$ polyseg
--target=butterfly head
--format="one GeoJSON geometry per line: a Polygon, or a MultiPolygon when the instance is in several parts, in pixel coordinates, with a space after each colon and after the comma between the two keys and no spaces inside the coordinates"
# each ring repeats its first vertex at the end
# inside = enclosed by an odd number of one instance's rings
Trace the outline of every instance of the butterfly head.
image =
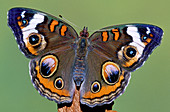
{"type": "Polygon", "coordinates": [[[89,28],[84,26],[83,30],[80,32],[80,37],[88,37],[89,35],[88,30],[87,32],[88,29],[89,28]]]}

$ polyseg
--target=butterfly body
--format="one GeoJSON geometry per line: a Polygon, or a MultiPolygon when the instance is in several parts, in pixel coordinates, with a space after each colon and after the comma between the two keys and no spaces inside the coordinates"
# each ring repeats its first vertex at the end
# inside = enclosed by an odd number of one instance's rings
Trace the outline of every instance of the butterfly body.
{"type": "Polygon", "coordinates": [[[142,24],[126,24],[107,27],[95,32],[90,37],[86,27],[81,31],[79,36],[76,32],[70,25],[58,18],[43,12],[26,8],[14,8],[8,11],[8,24],[13,31],[20,49],[26,57],[31,59],[29,67],[31,79],[34,86],[39,92],[43,96],[60,104],[65,103],[71,103],[74,95],[75,89],[79,89],[80,93],[80,103],[92,107],[108,104],[112,103],[116,98],[122,94],[127,86],[130,79],[130,73],[140,67],[146,60],[153,50],[160,44],[163,33],[162,29],[154,25],[142,24]]]}
{"type": "Polygon", "coordinates": [[[78,41],[75,46],[77,45],[77,47],[75,51],[75,56],[73,72],[72,71],[73,75],[73,78],[77,87],[80,87],[82,82],[83,82],[86,76],[86,72],[87,66],[86,66],[87,64],[86,59],[87,61],[88,48],[89,44],[88,46],[88,36],[87,32],[88,33],[86,29],[84,28],[82,32],[81,31],[80,36],[78,40],[78,41]]]}

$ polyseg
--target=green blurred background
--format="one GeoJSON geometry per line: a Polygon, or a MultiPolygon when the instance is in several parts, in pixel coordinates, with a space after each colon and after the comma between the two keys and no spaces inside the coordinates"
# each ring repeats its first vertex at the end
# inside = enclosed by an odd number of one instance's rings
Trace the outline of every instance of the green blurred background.
{"type": "MultiPolygon", "coordinates": [[[[24,56],[19,50],[14,37],[11,30],[7,25],[7,12],[10,8],[15,7],[24,7],[37,9],[57,16],[60,14],[77,25],[83,28],[83,26],[88,26],[90,30],[94,30],[99,29],[103,27],[117,24],[130,23],[145,23],[157,25],[161,27],[164,31],[164,35],[161,46],[156,49],[152,54],[143,67],[132,73],[131,79],[129,85],[126,90],[124,94],[115,100],[114,110],[116,110],[119,112],[169,112],[170,98],[170,43],[170,1],[168,0],[9,0],[3,1],[1,0],[0,7],[0,75],[0,112],[56,112],[56,104],[39,95],[33,86],[30,79],[28,66],[29,60],[24,57],[24,56]]],[[[76,29],[78,33],[81,30],[76,29]]]]}

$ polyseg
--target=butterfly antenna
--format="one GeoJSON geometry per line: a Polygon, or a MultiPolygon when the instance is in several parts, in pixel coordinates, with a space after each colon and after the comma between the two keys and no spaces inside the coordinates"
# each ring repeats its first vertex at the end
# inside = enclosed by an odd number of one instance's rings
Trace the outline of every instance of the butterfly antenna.
{"type": "Polygon", "coordinates": [[[61,15],[58,16],[63,19],[65,21],[73,25],[79,29],[82,30],[82,28],[81,28],[70,21],[65,18],[61,15]]]}

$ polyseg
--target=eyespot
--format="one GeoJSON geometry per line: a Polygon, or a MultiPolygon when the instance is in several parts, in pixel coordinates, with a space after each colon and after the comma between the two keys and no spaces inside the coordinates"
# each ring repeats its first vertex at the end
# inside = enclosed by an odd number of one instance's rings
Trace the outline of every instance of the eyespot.
{"type": "Polygon", "coordinates": [[[131,59],[135,57],[137,55],[138,51],[137,51],[136,47],[132,46],[128,46],[124,48],[124,55],[126,59],[131,59]]]}
{"type": "Polygon", "coordinates": [[[28,24],[28,20],[23,18],[20,16],[17,17],[18,21],[18,25],[22,28],[26,27],[28,24]]]}
{"type": "Polygon", "coordinates": [[[64,82],[62,78],[60,77],[59,77],[55,79],[54,84],[55,88],[58,89],[62,89],[64,86],[64,82]]]}
{"type": "Polygon", "coordinates": [[[32,46],[36,46],[40,45],[41,41],[42,41],[41,36],[41,35],[36,33],[32,33],[31,35],[30,33],[28,40],[29,38],[29,42],[32,46]]]}
{"type": "Polygon", "coordinates": [[[149,38],[145,35],[142,35],[141,38],[142,42],[147,42],[145,41],[149,38]]]}
{"type": "Polygon", "coordinates": [[[154,36],[150,33],[148,36],[144,35],[141,36],[141,41],[146,45],[151,42],[151,41],[153,37],[154,36]]]}
{"type": "Polygon", "coordinates": [[[112,85],[116,83],[119,79],[120,74],[121,72],[119,67],[116,63],[109,61],[107,62],[105,62],[102,66],[102,77],[107,84],[112,85]]]}
{"type": "Polygon", "coordinates": [[[91,85],[91,91],[92,93],[96,93],[100,91],[101,87],[101,85],[98,81],[94,81],[91,85]]]}
{"type": "Polygon", "coordinates": [[[26,19],[22,19],[21,22],[22,22],[22,26],[24,26],[28,25],[28,21],[26,19]]]}
{"type": "Polygon", "coordinates": [[[30,34],[25,38],[23,39],[25,46],[32,55],[36,55],[36,56],[40,54],[41,52],[42,54],[42,51],[46,48],[47,44],[47,43],[44,36],[42,34],[36,33],[32,33],[30,34]]]}
{"type": "Polygon", "coordinates": [[[40,75],[41,73],[42,77],[47,78],[51,77],[57,69],[58,65],[58,60],[56,56],[52,55],[47,55],[43,57],[40,62],[40,75]]]}
{"type": "Polygon", "coordinates": [[[126,55],[131,58],[133,58],[136,54],[136,50],[133,48],[127,48],[126,51],[126,55]]]}
{"type": "Polygon", "coordinates": [[[143,40],[146,40],[148,38],[145,36],[144,35],[143,40]]]}

